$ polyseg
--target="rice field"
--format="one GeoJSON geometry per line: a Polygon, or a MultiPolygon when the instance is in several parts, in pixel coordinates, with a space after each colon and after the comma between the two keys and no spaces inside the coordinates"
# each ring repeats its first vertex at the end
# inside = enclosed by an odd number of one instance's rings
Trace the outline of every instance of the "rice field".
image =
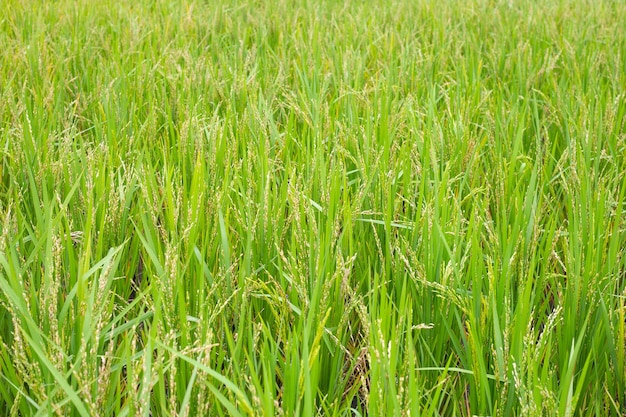
{"type": "Polygon", "coordinates": [[[134,2],[80,0],[0,0],[0,416],[625,416],[626,411],[626,3],[607,0],[341,0],[138,0],[134,2]]]}

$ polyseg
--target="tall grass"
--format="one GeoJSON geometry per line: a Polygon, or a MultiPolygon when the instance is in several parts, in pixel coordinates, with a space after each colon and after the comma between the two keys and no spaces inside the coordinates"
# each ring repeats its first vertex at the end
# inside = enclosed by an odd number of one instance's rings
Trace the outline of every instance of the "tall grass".
{"type": "Polygon", "coordinates": [[[306,1],[176,1],[2,0],[0,18],[0,415],[15,416],[250,416],[440,416],[617,416],[626,414],[626,219],[626,6],[620,1],[306,1]]]}

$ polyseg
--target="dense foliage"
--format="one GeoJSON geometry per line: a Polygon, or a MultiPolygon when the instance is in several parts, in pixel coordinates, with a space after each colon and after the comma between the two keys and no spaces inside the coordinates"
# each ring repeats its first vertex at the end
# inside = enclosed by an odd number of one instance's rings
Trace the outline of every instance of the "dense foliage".
{"type": "Polygon", "coordinates": [[[0,23],[0,415],[119,416],[276,415],[293,416],[455,416],[625,415],[626,221],[626,6],[622,1],[362,0],[175,1],[1,0],[0,23]]]}

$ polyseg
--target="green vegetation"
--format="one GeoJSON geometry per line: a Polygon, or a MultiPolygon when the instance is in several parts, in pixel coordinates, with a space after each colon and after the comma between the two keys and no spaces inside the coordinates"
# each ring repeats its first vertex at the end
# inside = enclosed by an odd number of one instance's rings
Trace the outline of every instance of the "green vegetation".
{"type": "Polygon", "coordinates": [[[0,22],[0,416],[314,416],[618,416],[626,414],[626,206],[626,5],[620,1],[361,0],[181,1],[2,0],[0,22]]]}

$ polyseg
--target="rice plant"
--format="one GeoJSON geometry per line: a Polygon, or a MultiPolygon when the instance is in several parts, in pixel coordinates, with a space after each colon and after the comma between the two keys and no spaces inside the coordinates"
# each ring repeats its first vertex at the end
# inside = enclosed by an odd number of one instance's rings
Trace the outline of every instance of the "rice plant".
{"type": "Polygon", "coordinates": [[[344,0],[138,0],[134,2],[79,0],[0,0],[0,416],[624,416],[626,410],[626,5],[621,1],[531,0],[344,0]]]}

